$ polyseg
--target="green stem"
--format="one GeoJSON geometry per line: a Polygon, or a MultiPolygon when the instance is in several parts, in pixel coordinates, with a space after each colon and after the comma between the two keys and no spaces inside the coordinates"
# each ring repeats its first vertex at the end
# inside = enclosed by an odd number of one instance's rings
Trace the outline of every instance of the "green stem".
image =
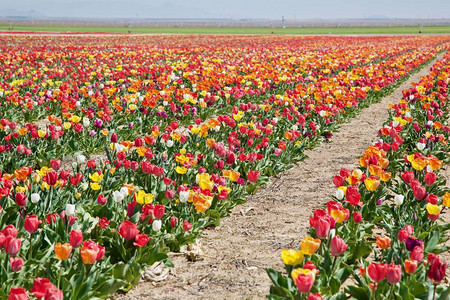
{"type": "Polygon", "coordinates": [[[331,277],[333,275],[335,267],[336,266],[337,256],[335,256],[333,262],[330,275],[331,277]]]}
{"type": "Polygon", "coordinates": [[[61,263],[59,271],[58,279],[57,284],[57,288],[60,289],[60,281],[63,268],[63,261],[61,261],[61,263]]]}
{"type": "Polygon", "coordinates": [[[392,283],[390,290],[389,300],[392,298],[393,290],[394,286],[392,283]]]}
{"type": "Polygon", "coordinates": [[[434,283],[433,296],[433,300],[435,300],[436,292],[437,285],[435,284],[434,283]]]}

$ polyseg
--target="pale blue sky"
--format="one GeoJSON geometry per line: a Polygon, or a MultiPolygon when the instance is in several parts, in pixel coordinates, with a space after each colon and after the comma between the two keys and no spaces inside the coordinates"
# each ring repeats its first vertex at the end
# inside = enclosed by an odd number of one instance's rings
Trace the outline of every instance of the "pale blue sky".
{"type": "Polygon", "coordinates": [[[377,17],[398,18],[450,18],[450,0],[315,0],[230,0],[224,1],[202,0],[0,0],[0,16],[23,15],[30,15],[30,10],[34,10],[33,14],[51,17],[83,17],[116,18],[261,18],[279,19],[283,15],[288,19],[296,18],[300,19],[361,18],[377,17]]]}

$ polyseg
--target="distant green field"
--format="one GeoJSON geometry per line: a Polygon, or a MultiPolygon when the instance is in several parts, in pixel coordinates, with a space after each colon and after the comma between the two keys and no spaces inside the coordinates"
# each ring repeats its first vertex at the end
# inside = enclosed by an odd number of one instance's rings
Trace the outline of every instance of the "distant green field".
{"type": "MultiPolygon", "coordinates": [[[[161,33],[174,34],[419,34],[419,30],[423,34],[450,34],[450,26],[432,26],[426,27],[408,26],[402,27],[334,27],[284,28],[242,27],[135,27],[131,28],[131,33],[148,33],[157,34],[161,33]]],[[[13,31],[33,31],[56,32],[97,32],[120,33],[127,33],[129,28],[123,27],[96,27],[74,26],[24,26],[16,25],[13,31]]],[[[9,25],[0,25],[0,31],[9,31],[9,25]]]]}

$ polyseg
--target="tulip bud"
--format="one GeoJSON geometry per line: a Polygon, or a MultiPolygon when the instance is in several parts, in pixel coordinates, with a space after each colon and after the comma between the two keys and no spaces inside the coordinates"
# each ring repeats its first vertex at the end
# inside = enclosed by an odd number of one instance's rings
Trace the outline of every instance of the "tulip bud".
{"type": "Polygon", "coordinates": [[[111,140],[110,138],[111,143],[117,143],[118,139],[117,133],[113,132],[111,136],[111,140]]]}

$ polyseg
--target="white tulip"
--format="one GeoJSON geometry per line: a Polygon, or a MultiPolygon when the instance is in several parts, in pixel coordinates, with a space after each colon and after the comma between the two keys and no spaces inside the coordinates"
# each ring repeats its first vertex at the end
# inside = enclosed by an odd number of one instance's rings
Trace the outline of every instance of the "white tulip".
{"type": "Polygon", "coordinates": [[[336,190],[335,196],[338,200],[342,200],[344,197],[344,193],[342,189],[337,189],[339,190],[336,190]]]}
{"type": "Polygon", "coordinates": [[[85,191],[89,188],[89,184],[87,182],[83,182],[82,184],[81,182],[81,186],[84,191],[85,191]]]}
{"type": "Polygon", "coordinates": [[[399,205],[403,204],[404,198],[404,196],[402,195],[397,195],[399,194],[395,195],[395,196],[393,201],[395,205],[399,205]]]}
{"type": "Polygon", "coordinates": [[[160,220],[154,220],[152,224],[152,228],[154,231],[158,231],[160,230],[162,225],[162,221],[160,220]]]}
{"type": "Polygon", "coordinates": [[[65,212],[67,214],[65,215],[72,216],[75,214],[75,205],[71,204],[66,204],[65,212]]]}
{"type": "Polygon", "coordinates": [[[114,191],[112,197],[113,195],[113,199],[115,202],[119,202],[123,200],[124,198],[123,194],[119,191],[114,191]]]}
{"type": "Polygon", "coordinates": [[[423,151],[421,150],[425,149],[426,144],[418,142],[417,145],[418,150],[423,151]]]}
{"type": "Polygon", "coordinates": [[[166,147],[170,147],[169,148],[173,146],[174,143],[173,140],[168,140],[166,144],[168,146],[166,147]]]}
{"type": "Polygon", "coordinates": [[[298,125],[293,125],[292,128],[292,130],[297,131],[298,129],[298,125]]]}
{"type": "Polygon", "coordinates": [[[90,121],[89,118],[85,117],[83,119],[83,124],[86,128],[87,127],[90,125],[90,121]]]}
{"type": "Polygon", "coordinates": [[[187,191],[181,191],[179,197],[180,195],[180,202],[182,203],[187,202],[187,201],[189,197],[189,192],[187,191]]]}
{"type": "Polygon", "coordinates": [[[77,155],[76,159],[78,164],[80,164],[85,163],[86,159],[86,157],[84,155],[80,154],[78,155],[77,155]]]}
{"type": "Polygon", "coordinates": [[[127,187],[123,187],[120,189],[120,193],[125,197],[127,197],[129,195],[128,190],[128,188],[127,187]]]}
{"type": "Polygon", "coordinates": [[[37,193],[33,193],[32,195],[31,193],[31,201],[33,204],[37,204],[35,203],[39,202],[40,198],[40,195],[37,193]]]}

